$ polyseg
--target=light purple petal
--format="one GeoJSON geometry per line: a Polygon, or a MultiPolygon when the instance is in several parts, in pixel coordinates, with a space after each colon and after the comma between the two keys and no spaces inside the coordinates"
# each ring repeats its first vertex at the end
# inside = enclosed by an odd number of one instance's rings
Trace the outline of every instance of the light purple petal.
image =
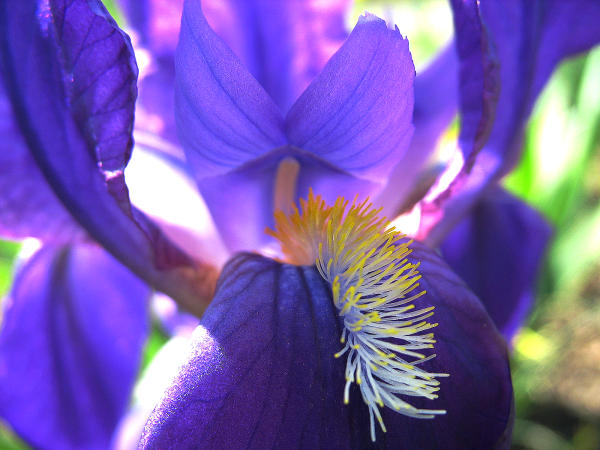
{"type": "MultiPolygon", "coordinates": [[[[368,411],[356,386],[352,386],[349,406],[343,404],[345,358],[333,358],[339,349],[342,323],[331,297],[331,288],[314,268],[283,265],[256,255],[240,254],[227,264],[219,282],[216,296],[195,332],[187,361],[148,421],[140,448],[189,447],[212,448],[371,448],[368,411]]],[[[425,369],[447,371],[451,376],[443,379],[439,399],[419,401],[419,407],[446,408],[449,413],[432,420],[412,419],[390,410],[383,411],[388,433],[377,432],[377,447],[400,449],[429,448],[508,448],[512,423],[512,388],[505,344],[479,301],[432,251],[419,246],[414,257],[422,261],[423,285],[428,293],[419,300],[421,306],[436,305],[437,358],[423,364],[425,369]]]]}
{"type": "Polygon", "coordinates": [[[389,29],[384,21],[370,14],[361,17],[347,40],[289,111],[286,121],[286,129],[290,144],[312,152],[347,172],[376,181],[383,181],[408,148],[413,129],[412,123],[414,67],[408,47],[408,41],[402,37],[399,31],[389,29]]]}
{"type": "Polygon", "coordinates": [[[184,303],[191,310],[202,310],[201,299],[211,296],[212,286],[204,284],[215,274],[200,264],[180,271],[174,267],[193,264],[185,254],[170,244],[151,222],[130,208],[127,190],[123,180],[123,169],[129,157],[135,84],[135,68],[128,39],[116,26],[100,2],[76,0],[66,5],[58,1],[44,6],[38,15],[38,2],[26,1],[0,8],[0,38],[3,75],[16,118],[31,153],[55,193],[71,214],[89,234],[135,272],[158,288],[184,303]]]}
{"type": "Polygon", "coordinates": [[[118,0],[118,4],[122,7],[126,21],[128,26],[134,29],[141,45],[151,50],[154,55],[165,57],[172,57],[177,45],[181,21],[181,14],[183,7],[184,0],[118,0]]]}
{"type": "Polygon", "coordinates": [[[175,70],[174,55],[159,57],[153,57],[149,67],[138,82],[139,95],[136,110],[135,134],[136,144],[153,145],[157,150],[181,160],[185,160],[184,152],[180,147],[175,118],[175,70]]]}
{"type": "Polygon", "coordinates": [[[183,160],[183,155],[178,148],[179,143],[176,130],[174,114],[174,95],[175,77],[174,56],[179,34],[184,0],[119,0],[118,2],[122,7],[127,26],[135,36],[134,41],[136,49],[146,60],[142,65],[138,84],[139,93],[136,108],[136,143],[148,139],[139,132],[150,133],[166,140],[169,146],[162,146],[161,150],[180,156],[183,160]]]}
{"type": "Polygon", "coordinates": [[[451,42],[425,70],[417,74],[415,81],[415,103],[413,116],[414,134],[409,148],[394,168],[385,187],[376,199],[375,204],[383,206],[388,217],[394,217],[411,208],[424,194],[441,169],[438,165],[431,166],[427,164],[435,149],[437,142],[458,111],[458,69],[459,63],[454,42],[451,42]]]}
{"type": "Polygon", "coordinates": [[[5,94],[3,82],[0,78],[0,149],[0,234],[3,238],[18,239],[33,237],[54,242],[67,242],[82,238],[85,234],[74,221],[48,185],[30,153],[14,117],[11,104],[5,94]]]}
{"type": "Polygon", "coordinates": [[[185,3],[179,44],[176,55],[176,117],[180,138],[188,159],[198,180],[210,175],[217,175],[237,167],[276,147],[285,144],[281,113],[268,95],[223,41],[215,34],[206,21],[199,1],[190,0],[185,3]]]}
{"type": "Polygon", "coordinates": [[[537,97],[556,66],[560,61],[574,54],[588,49],[600,42],[600,3],[594,0],[575,0],[571,1],[551,0],[489,0],[480,2],[480,15],[489,32],[490,44],[494,47],[499,62],[501,89],[492,130],[487,142],[479,154],[472,169],[468,163],[448,189],[426,208],[426,224],[421,233],[433,245],[439,244],[452,227],[462,218],[478,199],[480,193],[509,171],[519,159],[523,130],[537,97]]]}
{"type": "Polygon", "coordinates": [[[140,362],[141,354],[149,328],[147,308],[149,288],[112,257],[94,244],[72,247],[45,247],[39,251],[21,268],[5,307],[0,337],[0,416],[9,423],[22,438],[35,447],[63,449],[74,448],[106,448],[121,415],[125,411],[140,362]]]}
{"type": "Polygon", "coordinates": [[[353,176],[310,153],[287,146],[268,153],[226,174],[202,179],[199,183],[200,190],[225,244],[231,252],[243,250],[253,251],[274,243],[272,238],[266,235],[265,227],[273,227],[274,212],[280,209],[285,211],[299,198],[307,198],[310,188],[322,195],[326,202],[333,204],[339,195],[351,199],[357,194],[364,194],[362,198],[379,188],[377,184],[353,176]],[[280,165],[284,161],[298,164],[298,174],[294,175],[281,174],[284,178],[282,185],[278,185],[278,172],[280,165]],[[287,191],[280,203],[276,199],[279,194],[287,191]]]}
{"type": "Polygon", "coordinates": [[[285,114],[293,103],[309,84],[319,73],[327,61],[343,42],[347,35],[343,16],[350,4],[350,0],[330,0],[326,1],[302,0],[275,1],[271,0],[204,0],[202,3],[208,22],[215,31],[239,57],[251,73],[265,89],[285,114]]]}
{"type": "Polygon", "coordinates": [[[482,301],[497,327],[509,341],[518,330],[533,305],[535,282],[551,233],[549,225],[538,213],[519,200],[500,189],[496,189],[479,200],[469,216],[461,221],[442,243],[441,250],[446,261],[463,279],[482,301]]]}

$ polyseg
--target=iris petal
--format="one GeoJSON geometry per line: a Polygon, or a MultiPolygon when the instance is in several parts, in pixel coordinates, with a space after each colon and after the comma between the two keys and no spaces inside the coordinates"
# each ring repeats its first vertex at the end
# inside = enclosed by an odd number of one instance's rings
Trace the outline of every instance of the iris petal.
{"type": "Polygon", "coordinates": [[[467,166],[471,165],[475,156],[481,149],[485,143],[491,131],[494,120],[496,104],[498,100],[500,87],[500,69],[485,25],[482,20],[479,2],[473,0],[469,1],[453,0],[452,4],[458,56],[460,61],[460,88],[459,97],[461,117],[461,127],[459,139],[460,148],[467,166]]]}
{"type": "Polygon", "coordinates": [[[223,38],[284,113],[288,111],[291,105],[318,74],[331,56],[341,45],[347,34],[344,21],[344,14],[350,4],[350,0],[330,0],[323,2],[299,0],[276,1],[254,0],[204,0],[202,4],[208,21],[217,34],[223,38]]]}
{"type": "Polygon", "coordinates": [[[140,64],[140,76],[138,80],[139,93],[136,108],[136,143],[142,142],[145,137],[142,132],[158,135],[172,145],[160,147],[163,150],[184,160],[178,141],[174,116],[174,101],[175,69],[174,56],[180,29],[183,0],[119,0],[118,2],[123,10],[128,29],[132,29],[136,36],[134,40],[138,57],[146,60],[140,64]]]}
{"type": "MultiPolygon", "coordinates": [[[[451,187],[441,195],[436,202],[428,207],[425,227],[420,233],[433,245],[438,245],[453,226],[457,224],[478,199],[480,193],[509,171],[520,158],[522,137],[526,121],[538,96],[554,69],[563,59],[590,48],[600,42],[600,28],[596,25],[600,20],[600,4],[594,0],[559,1],[490,0],[480,3],[479,9],[481,17],[486,26],[491,44],[495,49],[499,64],[501,89],[489,138],[477,158],[472,168],[467,164],[451,187]],[[523,61],[531,62],[523,65],[523,61]]],[[[470,86],[462,85],[463,96],[470,86]]],[[[486,75],[486,71],[479,71],[480,75],[486,75]]]]}
{"type": "Polygon", "coordinates": [[[500,189],[496,189],[480,200],[470,214],[450,233],[441,246],[444,257],[449,264],[467,283],[483,302],[496,325],[508,340],[512,338],[533,305],[535,281],[545,249],[551,234],[549,225],[538,213],[521,201],[500,189]]]}
{"type": "Polygon", "coordinates": [[[274,150],[234,170],[219,176],[205,178],[199,182],[200,189],[224,241],[230,251],[249,250],[263,247],[273,240],[264,233],[266,226],[273,226],[273,213],[278,209],[288,208],[297,197],[308,197],[309,187],[322,194],[326,201],[333,203],[339,195],[353,198],[356,193],[372,192],[378,188],[377,184],[356,177],[336,167],[312,153],[291,147],[286,146],[274,150]],[[277,173],[280,163],[287,159],[292,159],[299,164],[300,169],[296,179],[289,178],[292,190],[288,203],[277,204],[275,198],[278,189],[276,185],[277,173]]]}
{"type": "MultiPolygon", "coordinates": [[[[142,448],[183,447],[218,448],[289,447],[318,448],[371,448],[368,410],[354,385],[348,406],[343,404],[345,360],[333,356],[341,347],[342,324],[331,296],[331,288],[313,267],[283,265],[256,255],[239,254],[225,266],[215,297],[195,333],[187,361],[148,421],[141,443],[142,448]]],[[[417,246],[414,257],[422,262],[423,285],[428,293],[419,300],[422,306],[436,306],[435,318],[440,324],[436,331],[438,357],[426,363],[428,369],[450,373],[450,378],[443,379],[439,399],[421,401],[419,407],[447,409],[448,414],[430,420],[411,419],[388,409],[383,410],[388,433],[377,432],[376,448],[488,448],[506,446],[512,424],[512,389],[505,345],[479,301],[431,250],[417,246]]]]}
{"type": "Polygon", "coordinates": [[[183,7],[184,0],[118,0],[117,2],[121,7],[127,20],[127,25],[135,30],[138,36],[139,42],[142,46],[151,50],[153,54],[168,57],[172,57],[176,47],[181,23],[181,14],[183,7]]]}
{"type": "Polygon", "coordinates": [[[379,193],[375,203],[383,206],[386,215],[392,218],[409,209],[421,198],[442,168],[426,164],[436,148],[437,142],[458,111],[458,80],[459,62],[454,42],[451,42],[424,71],[418,73],[415,79],[415,102],[413,118],[415,131],[409,148],[396,165],[391,173],[384,189],[379,193]]]}
{"type": "Polygon", "coordinates": [[[537,97],[555,68],[563,59],[589,49],[600,42],[600,3],[594,0],[579,0],[567,2],[558,0],[544,1],[511,0],[507,2],[501,1],[482,2],[481,6],[482,16],[490,30],[490,35],[496,47],[501,67],[502,90],[499,100],[495,124],[487,148],[502,157],[500,170],[502,175],[514,165],[520,152],[520,142],[524,124],[537,97]],[[532,64],[522,64],[523,60],[532,61],[532,64]]]}
{"type": "Polygon", "coordinates": [[[140,361],[142,349],[148,332],[147,300],[150,293],[149,288],[112,257],[94,244],[72,247],[46,247],[38,251],[19,271],[11,293],[6,302],[0,337],[0,415],[32,446],[44,448],[107,448],[113,431],[126,407],[140,361]]]}
{"type": "Polygon", "coordinates": [[[323,70],[291,108],[286,119],[286,129],[290,144],[309,151],[350,173],[375,181],[383,181],[407,149],[413,132],[412,124],[414,67],[408,47],[408,41],[402,37],[399,31],[389,29],[384,21],[370,14],[361,17],[347,40],[328,62],[323,70]]]}
{"type": "Polygon", "coordinates": [[[235,168],[271,149],[285,144],[282,116],[277,106],[222,40],[212,30],[203,15],[199,1],[187,1],[184,6],[180,39],[176,55],[176,101],[175,112],[180,139],[197,179],[219,174],[235,168]]]}
{"type": "Polygon", "coordinates": [[[5,238],[16,239],[34,237],[53,242],[68,242],[82,238],[85,234],[74,221],[48,185],[27,147],[26,143],[16,122],[9,100],[5,94],[3,83],[0,79],[0,141],[0,235],[5,238]]]}
{"type": "Polygon", "coordinates": [[[191,310],[198,309],[199,299],[211,292],[213,286],[204,287],[205,281],[211,278],[210,268],[206,267],[206,274],[196,271],[165,270],[192,264],[188,257],[160,234],[152,223],[131,209],[123,176],[123,169],[129,158],[135,89],[136,69],[128,38],[118,28],[99,1],[76,0],[67,4],[59,1],[50,2],[22,1],[0,9],[0,38],[3,78],[18,123],[32,156],[61,202],[90,235],[132,269],[158,288],[183,301],[191,310]]]}

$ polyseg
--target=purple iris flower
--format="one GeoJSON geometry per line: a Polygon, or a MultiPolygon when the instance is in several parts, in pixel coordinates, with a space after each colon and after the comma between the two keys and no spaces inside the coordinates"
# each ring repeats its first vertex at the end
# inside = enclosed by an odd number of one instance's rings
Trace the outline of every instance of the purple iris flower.
{"type": "MultiPolygon", "coordinates": [[[[536,270],[550,233],[540,216],[496,185],[518,158],[521,133],[536,97],[558,62],[599,42],[600,7],[596,1],[452,1],[456,42],[416,79],[407,40],[379,19],[365,14],[347,37],[342,21],[347,2],[186,1],[182,11],[180,2],[121,2],[140,44],[151,57],[152,72],[141,78],[136,112],[138,68],[129,38],[115,23],[98,0],[0,2],[0,146],[0,233],[8,238],[36,237],[44,245],[20,265],[4,309],[0,341],[0,416],[28,442],[42,448],[106,448],[127,405],[148,328],[147,302],[151,287],[165,293],[187,310],[202,317],[186,362],[148,421],[141,443],[147,447],[292,447],[491,448],[509,445],[513,411],[512,392],[505,340],[513,335],[530,306],[536,270]],[[381,406],[384,434],[362,389],[350,385],[348,406],[343,403],[349,357],[335,358],[345,326],[335,302],[334,282],[313,266],[284,264],[263,256],[278,249],[263,228],[274,227],[274,211],[291,214],[291,202],[308,197],[310,188],[332,206],[338,197],[371,196],[391,219],[409,210],[420,212],[420,226],[413,234],[430,246],[415,242],[407,263],[419,262],[420,284],[425,291],[416,308],[435,307],[435,359],[414,357],[428,374],[445,374],[435,400],[418,394],[409,403],[418,410],[447,411],[431,419],[417,419],[381,406]],[[132,205],[124,173],[131,154],[134,110],[137,136],[146,137],[145,147],[171,169],[196,182],[230,259],[223,268],[209,241],[199,253],[186,246],[193,236],[132,205]],[[443,172],[429,162],[435,142],[458,110],[462,127],[452,164],[443,172]],[[374,445],[369,422],[376,423],[374,445]]],[[[405,371],[421,377],[420,366],[405,371]]],[[[421,392],[420,385],[403,393],[421,392]]]]}

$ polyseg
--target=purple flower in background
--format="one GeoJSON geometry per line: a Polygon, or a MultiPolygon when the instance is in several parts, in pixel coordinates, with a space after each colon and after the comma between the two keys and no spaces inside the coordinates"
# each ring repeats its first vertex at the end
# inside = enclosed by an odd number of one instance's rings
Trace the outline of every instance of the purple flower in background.
{"type": "MultiPolygon", "coordinates": [[[[564,57],[589,48],[600,40],[596,24],[600,11],[597,2],[452,1],[456,42],[416,79],[407,40],[376,17],[366,14],[347,37],[342,18],[348,2],[195,1],[179,2],[121,1],[128,22],[137,34],[138,63],[142,69],[136,113],[136,154],[154,161],[163,171],[149,179],[167,204],[190,207],[166,176],[195,181],[215,225],[215,237],[181,226],[135,200],[141,188],[128,178],[134,201],[130,201],[124,173],[131,154],[138,71],[130,42],[97,0],[0,2],[0,123],[3,136],[0,158],[0,233],[9,238],[37,237],[44,245],[20,266],[5,308],[0,339],[0,415],[32,446],[59,448],[106,448],[127,404],[148,327],[147,303],[150,287],[164,292],[187,310],[201,316],[187,360],[147,423],[141,445],[148,447],[304,447],[361,448],[372,445],[396,448],[481,448],[509,446],[512,421],[512,390],[504,337],[511,338],[530,306],[534,276],[550,232],[539,215],[500,189],[495,182],[514,165],[524,124],[537,95],[557,63],[564,57]],[[311,189],[331,207],[338,197],[371,196],[390,219],[411,210],[422,219],[413,234],[430,246],[414,242],[411,254],[393,250],[372,259],[387,244],[376,239],[383,225],[368,232],[333,219],[344,209],[313,206],[310,217],[340,226],[349,245],[342,249],[325,242],[336,230],[278,234],[299,198],[308,198],[311,189]],[[458,109],[462,127],[452,163],[443,173],[429,162],[435,143],[458,109]],[[284,256],[264,229],[275,226],[274,212],[280,211],[276,231],[289,261],[308,265],[282,264],[259,253],[284,256]],[[337,251],[344,252],[363,281],[327,259],[337,251]],[[365,242],[372,256],[351,252],[365,242]],[[439,246],[449,266],[430,248],[439,246]],[[434,340],[426,329],[438,322],[434,340]],[[300,244],[292,252],[285,236],[300,244]],[[372,342],[366,354],[358,343],[372,342]]],[[[389,243],[402,250],[401,238],[393,235],[389,243]]]]}

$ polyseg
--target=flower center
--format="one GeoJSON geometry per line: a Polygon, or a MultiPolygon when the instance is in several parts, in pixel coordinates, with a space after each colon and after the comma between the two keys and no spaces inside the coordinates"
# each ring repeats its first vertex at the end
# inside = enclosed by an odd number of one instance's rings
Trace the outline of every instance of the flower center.
{"type": "Polygon", "coordinates": [[[301,211],[296,208],[289,216],[279,210],[275,214],[275,230],[266,229],[267,233],[280,241],[283,253],[289,263],[300,265],[315,264],[322,277],[331,285],[333,301],[344,321],[341,343],[345,345],[334,357],[347,355],[344,403],[349,403],[349,387],[354,381],[359,385],[362,397],[369,409],[371,426],[371,439],[375,441],[375,417],[385,433],[386,429],[379,408],[386,406],[405,415],[416,418],[431,418],[446,411],[415,408],[404,400],[401,396],[417,396],[435,400],[439,382],[434,378],[448,375],[440,373],[428,373],[420,365],[436,356],[421,354],[421,350],[433,348],[435,342],[433,334],[424,332],[437,326],[425,320],[433,315],[434,307],[416,308],[413,302],[427,293],[418,289],[420,276],[418,270],[419,263],[411,263],[405,258],[411,253],[410,242],[384,218],[378,218],[381,209],[373,209],[367,200],[359,204],[356,198],[348,210],[348,201],[340,197],[333,206],[327,206],[321,196],[315,197],[311,189],[308,200],[300,199],[301,211]]]}

